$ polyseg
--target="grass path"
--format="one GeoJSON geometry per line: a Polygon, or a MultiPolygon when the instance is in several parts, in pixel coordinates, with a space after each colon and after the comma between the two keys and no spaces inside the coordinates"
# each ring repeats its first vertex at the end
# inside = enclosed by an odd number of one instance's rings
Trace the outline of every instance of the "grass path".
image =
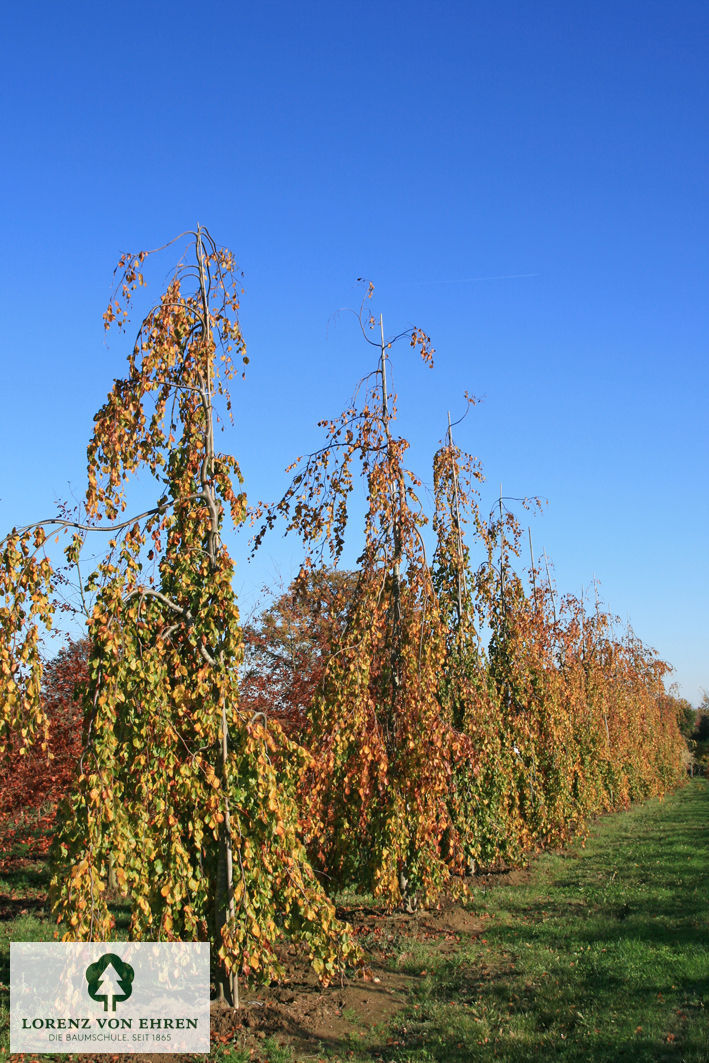
{"type": "Polygon", "coordinates": [[[517,1063],[552,1060],[603,1063],[675,1061],[702,1063],[709,1061],[709,783],[699,779],[663,801],[651,801],[597,822],[584,848],[579,843],[563,853],[545,855],[536,860],[526,882],[475,893],[475,906],[486,921],[486,932],[450,957],[421,944],[402,966],[423,972],[416,1000],[398,1020],[387,1045],[360,1047],[356,1059],[380,1058],[405,1063],[436,1060],[458,1063],[496,1059],[517,1063]]]}

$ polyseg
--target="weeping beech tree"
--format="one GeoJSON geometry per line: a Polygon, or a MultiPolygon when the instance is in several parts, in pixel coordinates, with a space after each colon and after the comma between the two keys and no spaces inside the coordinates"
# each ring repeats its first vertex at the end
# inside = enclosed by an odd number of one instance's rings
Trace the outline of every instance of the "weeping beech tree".
{"type": "MultiPolygon", "coordinates": [[[[440,678],[440,700],[455,726],[461,729],[465,726],[468,681],[478,684],[486,684],[485,661],[479,631],[486,618],[481,614],[479,596],[477,592],[478,574],[471,570],[470,547],[464,536],[465,528],[469,527],[469,537],[486,555],[488,551],[488,530],[480,515],[478,500],[479,485],[485,480],[480,462],[454,444],[450,414],[447,437],[434,455],[433,466],[434,509],[433,528],[436,538],[432,569],[432,577],[446,638],[446,667],[440,678]]],[[[467,396],[468,408],[476,401],[467,396]]]]}
{"type": "MultiPolygon", "coordinates": [[[[108,551],[85,586],[95,597],[88,624],[89,679],[84,698],[84,742],[78,784],[64,808],[55,842],[51,903],[67,939],[98,940],[109,938],[115,925],[106,899],[109,880],[123,892],[131,904],[130,934],[134,939],[207,940],[213,944],[219,993],[238,1005],[238,976],[272,978],[282,972],[275,947],[282,936],[300,939],[320,977],[327,981],[356,951],[317,882],[300,839],[294,793],[305,760],[272,721],[240,711],[236,676],[243,652],[238,610],[232,586],[233,563],[221,537],[225,518],[240,525],[246,508],[236,459],[215,449],[216,404],[230,412],[229,382],[247,358],[238,319],[239,279],[232,256],[201,227],[189,235],[193,254],[178,265],[158,304],[144,317],[128,359],[128,375],[117,380],[97,416],[89,449],[85,522],[51,521],[12,533],[4,543],[3,682],[10,690],[4,704],[4,733],[41,740],[45,726],[39,699],[38,621],[52,622],[52,568],[43,550],[49,524],[74,530],[66,555],[77,561],[85,533],[108,532],[108,551]],[[126,520],[127,487],[138,473],[149,473],[160,494],[153,507],[126,520]]],[[[129,301],[142,280],[143,254],[122,256],[118,292],[104,320],[126,328],[129,301]]]]}
{"type": "Polygon", "coordinates": [[[449,439],[434,461],[437,543],[434,577],[449,628],[447,657],[441,689],[442,704],[455,716],[476,751],[480,771],[457,773],[452,780],[460,802],[457,817],[466,852],[477,864],[514,859],[530,848],[561,843],[573,833],[584,832],[590,814],[624,806],[628,800],[675,786],[682,778],[682,743],[672,709],[668,712],[662,681],[668,667],[631,634],[620,638],[613,634],[613,621],[599,608],[587,615],[583,603],[569,595],[558,603],[549,576],[542,582],[532,556],[528,582],[523,580],[512,563],[520,552],[521,527],[501,496],[488,521],[481,521],[474,492],[470,491],[470,459],[461,455],[449,439]],[[483,564],[471,572],[459,530],[469,512],[474,541],[482,548],[483,564]],[[490,638],[486,651],[475,638],[476,626],[488,629],[490,638]]]}
{"type": "Polygon", "coordinates": [[[301,797],[309,812],[310,847],[323,869],[334,882],[354,884],[384,898],[391,905],[432,901],[463,859],[449,807],[451,765],[470,758],[471,750],[465,738],[441,712],[438,696],[439,675],[445,659],[445,631],[425,552],[421,530],[426,521],[416,491],[420,482],[405,465],[406,440],[395,434],[396,403],[389,389],[390,350],[396,339],[407,337],[430,367],[433,354],[428,337],[417,328],[385,341],[382,320],[368,316],[370,330],[378,326],[379,340],[372,340],[361,312],[359,319],[365,339],[378,349],[378,367],[359,384],[354,401],[337,419],[320,422],[328,437],[324,447],[294,464],[298,470],[282,500],[268,509],[255,545],[280,516],[303,539],[308,553],[304,574],[324,557],[336,563],[343,549],[350,497],[358,481],[367,486],[363,547],[344,632],[328,663],[313,704],[305,738],[314,760],[301,797]]]}
{"type": "Polygon", "coordinates": [[[473,756],[459,760],[451,774],[449,786],[449,809],[468,871],[491,864],[502,856],[513,856],[511,844],[517,833],[509,813],[514,806],[513,754],[504,732],[497,688],[490,671],[487,650],[481,635],[490,622],[490,596],[495,583],[490,577],[495,546],[494,529],[482,518],[479,507],[479,488],[484,479],[480,462],[454,444],[450,416],[447,436],[433,458],[435,552],[433,559],[433,580],[445,632],[445,661],[439,675],[438,696],[443,714],[467,739],[473,756]],[[479,555],[480,567],[472,568],[471,552],[475,548],[479,555]]]}

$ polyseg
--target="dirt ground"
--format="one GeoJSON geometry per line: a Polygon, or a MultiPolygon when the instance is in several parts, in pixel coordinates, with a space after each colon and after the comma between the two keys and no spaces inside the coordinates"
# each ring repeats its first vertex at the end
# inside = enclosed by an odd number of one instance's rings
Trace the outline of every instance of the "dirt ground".
{"type": "Polygon", "coordinates": [[[340,909],[338,914],[349,923],[364,949],[367,959],[366,967],[347,982],[323,988],[319,986],[308,965],[299,960],[295,948],[288,951],[288,984],[256,990],[246,994],[244,1008],[240,1011],[212,1008],[213,1037],[218,1040],[224,1035],[258,1051],[258,1041],[272,1035],[280,1044],[290,1044],[297,1053],[317,1055],[324,1047],[343,1051],[357,1030],[386,1022],[405,1005],[408,989],[418,976],[391,968],[393,957],[404,966],[409,946],[417,940],[438,941],[441,949],[454,950],[462,935],[470,936],[483,933],[484,924],[471,912],[448,900],[437,910],[419,912],[384,914],[374,909],[361,906],[340,909]]]}
{"type": "MultiPolygon", "coordinates": [[[[292,1048],[297,1058],[318,1060],[329,1050],[345,1054],[359,1032],[390,1021],[405,1005],[409,991],[422,973],[411,973],[412,950],[417,942],[425,942],[445,952],[454,952],[462,941],[484,934],[486,924],[472,911],[450,898],[444,898],[437,909],[386,914],[374,906],[356,905],[339,907],[338,916],[349,923],[366,956],[365,967],[341,984],[322,987],[306,960],[299,956],[296,946],[289,946],[283,955],[287,974],[282,983],[244,989],[239,1010],[213,1001],[211,1009],[211,1046],[232,1045],[247,1051],[255,1062],[268,1060],[262,1045],[269,1038],[292,1048]]],[[[83,1063],[183,1063],[208,1057],[153,1053],[147,1054],[81,1056],[83,1063]]],[[[523,870],[472,879],[475,886],[504,882],[513,885],[527,875],[523,870]]]]}
{"type": "MultiPolygon", "coordinates": [[[[462,940],[485,933],[485,924],[475,913],[448,897],[437,909],[386,914],[375,908],[362,905],[346,906],[338,909],[338,915],[350,924],[366,955],[366,967],[342,984],[321,987],[307,962],[299,958],[295,947],[290,947],[285,955],[287,976],[282,985],[255,987],[243,994],[242,1007],[237,1011],[215,1003],[211,1007],[212,1044],[234,1044],[250,1052],[254,1060],[265,1060],[262,1047],[267,1037],[291,1047],[297,1058],[321,1059],[327,1050],[346,1053],[357,1033],[390,1020],[404,1007],[410,989],[420,975],[398,970],[399,966],[406,967],[412,946],[420,940],[435,945],[442,951],[454,952],[462,940]]],[[[511,885],[525,872],[516,872],[475,879],[477,886],[503,879],[511,885]]],[[[160,1063],[162,1056],[118,1057],[117,1063],[160,1063]]],[[[165,1063],[175,1062],[176,1056],[165,1056],[165,1063]]]]}

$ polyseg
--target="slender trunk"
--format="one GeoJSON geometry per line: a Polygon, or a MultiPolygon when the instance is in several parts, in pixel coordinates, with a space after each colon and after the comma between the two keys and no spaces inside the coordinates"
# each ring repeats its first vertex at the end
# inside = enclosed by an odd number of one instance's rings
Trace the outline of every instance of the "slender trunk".
{"type": "MultiPolygon", "coordinates": [[[[214,459],[214,444],[211,363],[213,345],[201,230],[198,226],[197,243],[197,255],[204,320],[203,331],[205,350],[205,372],[203,378],[202,398],[205,410],[204,456],[200,474],[203,497],[211,513],[206,545],[212,569],[217,569],[220,544],[217,503],[213,487],[214,459]]],[[[220,741],[218,755],[222,792],[224,818],[221,825],[215,898],[215,942],[217,946],[224,925],[235,920],[232,835],[229,796],[230,783],[229,772],[228,717],[225,697],[220,695],[220,741]]],[[[223,964],[218,974],[217,991],[218,999],[226,999],[235,1009],[239,1007],[238,973],[226,970],[223,964]]],[[[222,653],[218,659],[218,667],[223,671],[225,664],[222,653]]]]}
{"type": "Polygon", "coordinates": [[[506,557],[505,552],[505,542],[503,522],[502,483],[500,484],[499,495],[499,514],[500,536],[500,591],[502,611],[504,617],[506,611],[505,606],[505,584],[504,586],[506,557]]]}
{"type": "MultiPolygon", "coordinates": [[[[465,556],[463,545],[457,461],[455,460],[450,411],[448,411],[448,437],[453,489],[453,502],[452,521],[455,534],[456,558],[456,596],[457,622],[453,640],[462,656],[465,649],[466,637],[469,630],[468,625],[464,624],[464,602],[467,594],[465,556]]],[[[452,706],[452,719],[455,727],[459,730],[463,730],[465,709],[456,697],[452,706]]]]}
{"type": "Polygon", "coordinates": [[[401,519],[405,504],[405,487],[398,461],[394,454],[394,448],[391,434],[386,367],[386,352],[383,329],[383,320],[380,314],[382,398],[382,417],[387,443],[387,458],[390,468],[396,460],[396,494],[394,499],[392,529],[393,542],[392,565],[392,621],[390,658],[391,680],[391,693],[388,703],[386,727],[387,743],[387,752],[391,755],[396,747],[396,728],[395,705],[401,683],[401,582],[402,536],[401,519]]]}
{"type": "Polygon", "coordinates": [[[500,563],[500,614],[499,618],[500,632],[500,641],[502,652],[501,666],[502,670],[502,694],[505,707],[510,710],[514,701],[510,673],[511,664],[509,639],[510,641],[509,621],[505,590],[506,544],[504,532],[502,483],[500,484],[499,495],[500,563]]]}
{"type": "Polygon", "coordinates": [[[454,512],[453,516],[456,535],[457,559],[456,577],[457,595],[458,630],[462,630],[463,620],[463,600],[466,589],[465,580],[465,564],[462,537],[459,496],[458,478],[456,464],[453,458],[453,444],[451,418],[449,410],[448,415],[448,435],[451,452],[451,461],[454,495],[454,512]]]}
{"type": "Polygon", "coordinates": [[[546,574],[551,596],[555,624],[557,624],[557,616],[555,595],[551,580],[547,556],[544,550],[544,555],[546,574]]]}
{"type": "MultiPolygon", "coordinates": [[[[392,565],[392,621],[390,659],[391,681],[390,695],[387,702],[386,745],[390,766],[397,747],[397,730],[396,711],[401,685],[401,659],[402,655],[401,638],[401,568],[403,551],[402,536],[402,520],[406,505],[404,480],[399,458],[396,453],[391,433],[386,366],[386,350],[383,328],[383,320],[380,314],[382,398],[382,417],[387,443],[387,459],[390,475],[395,470],[396,483],[392,485],[392,528],[393,542],[392,565]]],[[[404,857],[399,868],[399,887],[402,900],[410,913],[414,910],[415,899],[409,890],[408,862],[404,857]]]]}
{"type": "Polygon", "coordinates": [[[537,597],[536,578],[534,558],[532,538],[531,527],[528,527],[528,531],[530,555],[531,575],[533,590],[535,608],[537,604],[537,597]]]}

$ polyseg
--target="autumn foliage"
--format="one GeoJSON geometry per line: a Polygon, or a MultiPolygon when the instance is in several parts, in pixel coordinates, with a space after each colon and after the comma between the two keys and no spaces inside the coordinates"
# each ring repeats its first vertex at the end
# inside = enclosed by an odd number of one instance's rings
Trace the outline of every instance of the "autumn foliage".
{"type": "Polygon", "coordinates": [[[272,603],[243,628],[244,656],[240,686],[241,706],[253,714],[262,713],[274,720],[292,737],[301,742],[308,723],[310,709],[332,654],[343,632],[352,595],[357,583],[356,574],[337,569],[320,568],[308,570],[278,595],[274,595],[272,603]]]}
{"type": "Polygon", "coordinates": [[[88,643],[86,639],[69,641],[45,666],[42,679],[42,697],[48,722],[47,748],[33,747],[25,752],[3,762],[0,768],[0,860],[6,864],[14,853],[21,852],[28,857],[46,854],[59,802],[69,791],[78,776],[82,742],[81,693],[88,679],[88,643]]]}
{"type": "MultiPolygon", "coordinates": [[[[429,904],[473,870],[513,863],[535,848],[559,844],[585,828],[590,816],[675,787],[683,777],[687,749],[678,727],[679,704],[663,688],[668,667],[600,607],[557,594],[546,566],[521,564],[522,514],[501,497],[488,516],[481,509],[482,468],[455,444],[451,424],[433,459],[433,498],[429,513],[420,476],[410,467],[389,382],[393,345],[404,338],[428,369],[434,364],[429,338],[417,328],[388,341],[365,296],[359,321],[376,363],[340,416],[322,421],[323,446],[290,466],[292,481],[280,501],[253,507],[255,550],[275,525],[301,537],[303,566],[293,583],[243,630],[232,585],[235,565],[221,538],[225,521],[239,526],[248,514],[237,461],[216,448],[216,427],[231,416],[230,385],[248,361],[238,319],[240,281],[231,255],[200,228],[190,235],[192,256],[178,265],[158,303],[143,318],[126,365],[96,417],[88,451],[88,486],[83,520],[64,517],[10,532],[1,545],[0,741],[5,753],[2,813],[20,830],[22,806],[46,818],[64,796],[54,835],[52,907],[66,938],[107,939],[115,931],[110,896],[116,888],[130,905],[132,937],[210,940],[220,963],[216,983],[237,1004],[239,977],[278,978],[283,940],[298,940],[323,982],[342,972],[358,954],[327,893],[348,886],[371,891],[391,907],[429,904]],[[52,626],[57,606],[47,536],[50,526],[68,532],[67,562],[78,567],[85,536],[105,535],[106,551],[81,588],[88,605],[87,639],[68,648],[43,671],[41,630],[52,626]],[[139,472],[157,488],[153,506],[129,518],[128,487],[139,472]],[[364,502],[356,568],[339,568],[352,528],[352,499],[364,502]]],[[[148,255],[124,256],[105,325],[123,328],[148,255]]]]}

